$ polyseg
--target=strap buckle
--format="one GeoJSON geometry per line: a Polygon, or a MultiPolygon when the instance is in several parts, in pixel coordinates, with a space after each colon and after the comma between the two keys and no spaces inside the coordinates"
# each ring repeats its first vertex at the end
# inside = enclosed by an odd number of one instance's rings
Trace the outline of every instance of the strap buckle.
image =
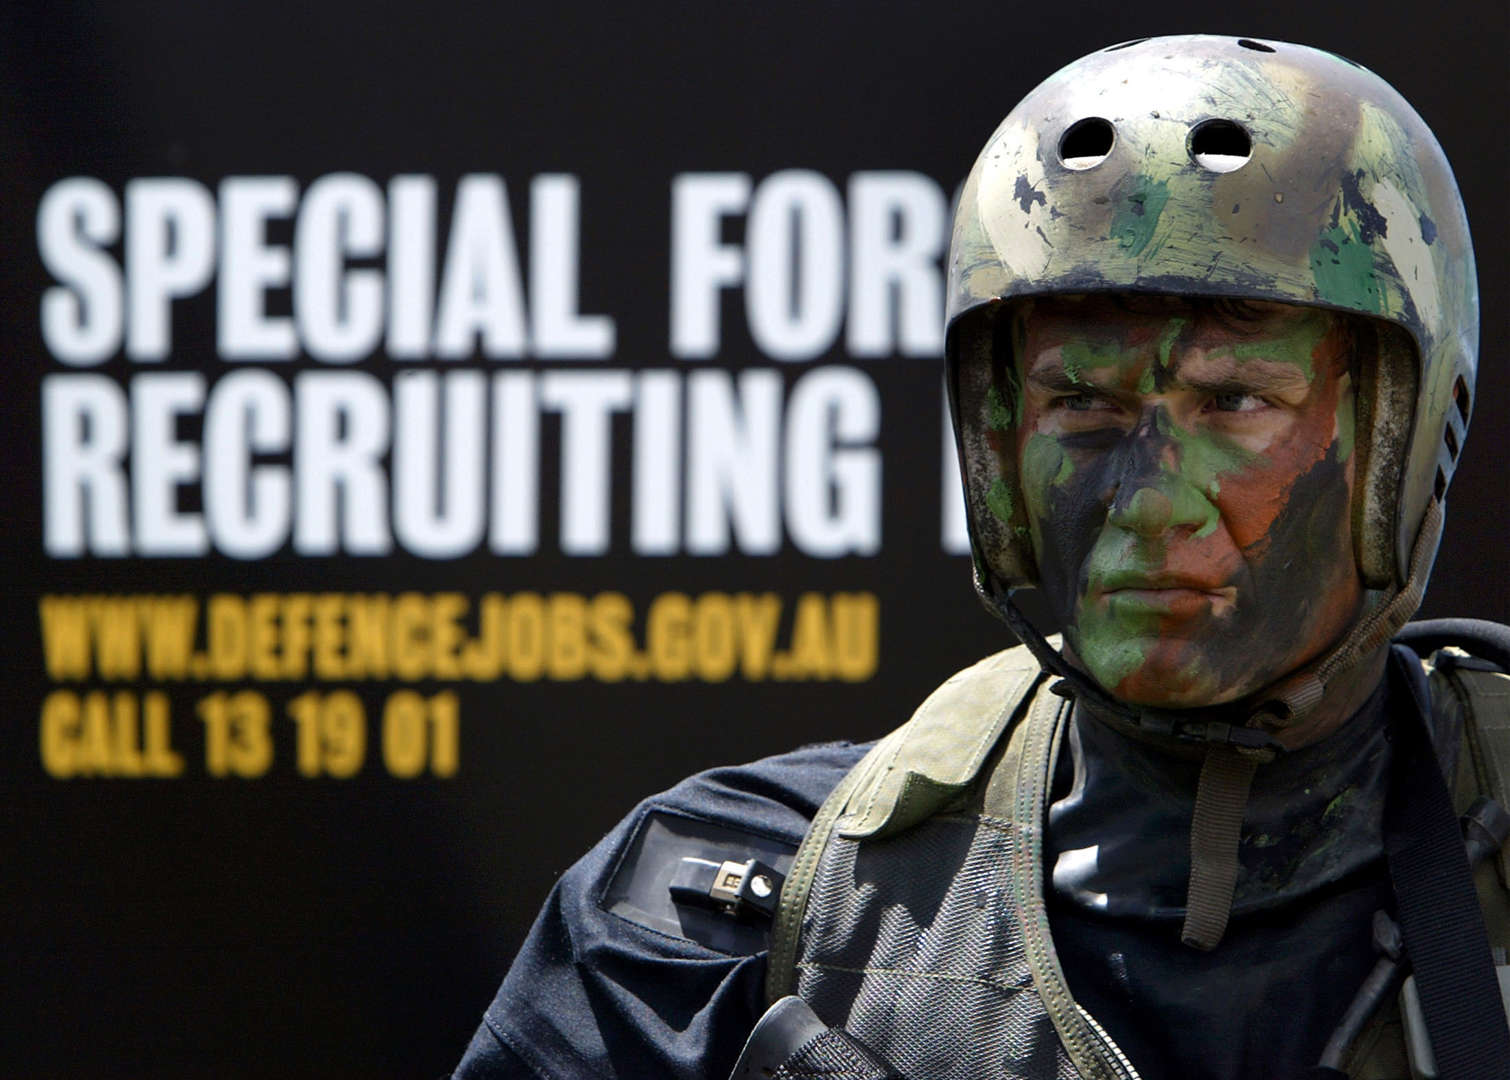
{"type": "Polygon", "coordinates": [[[785,878],[773,868],[754,858],[742,862],[727,860],[721,863],[694,857],[682,857],[667,889],[676,902],[720,911],[733,917],[748,920],[769,920],[773,918],[785,878]]]}

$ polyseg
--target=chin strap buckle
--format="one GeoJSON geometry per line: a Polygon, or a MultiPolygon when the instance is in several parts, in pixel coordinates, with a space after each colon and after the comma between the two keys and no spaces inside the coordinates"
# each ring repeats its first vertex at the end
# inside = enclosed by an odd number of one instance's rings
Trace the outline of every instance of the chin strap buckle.
{"type": "Polygon", "coordinates": [[[1272,753],[1283,750],[1282,744],[1266,731],[1214,721],[1192,721],[1174,724],[1174,733],[1176,737],[1186,741],[1226,745],[1245,751],[1267,751],[1272,753]]]}
{"type": "Polygon", "coordinates": [[[673,900],[679,903],[712,909],[743,920],[769,920],[773,918],[785,878],[773,868],[753,858],[743,862],[729,860],[721,863],[694,857],[682,857],[668,887],[673,900]]]}

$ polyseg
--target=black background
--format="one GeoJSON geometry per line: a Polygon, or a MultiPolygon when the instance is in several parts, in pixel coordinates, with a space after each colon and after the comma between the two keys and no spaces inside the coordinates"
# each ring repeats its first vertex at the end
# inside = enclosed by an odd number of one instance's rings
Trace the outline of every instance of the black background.
{"type": "MultiPolygon", "coordinates": [[[[117,192],[130,177],[289,174],[305,184],[328,172],[435,174],[444,208],[459,175],[495,171],[508,180],[520,243],[528,178],[559,170],[582,179],[581,311],[612,313],[619,331],[615,367],[668,367],[669,181],[683,171],[816,169],[842,187],[858,169],[916,169],[952,190],[997,122],[1033,84],[1091,48],[1156,33],[1209,32],[1300,41],[1341,52],[1380,73],[1416,104],[1455,164],[1477,243],[1484,319],[1476,424],[1453,489],[1447,535],[1423,614],[1510,618],[1503,532],[1507,419],[1506,10],[1478,0],[1400,7],[1316,4],[1031,4],[481,5],[454,8],[341,3],[230,7],[184,3],[6,6],[0,16],[0,343],[8,369],[3,403],[8,710],[0,726],[1,1053],[12,1075],[423,1076],[444,1072],[458,1057],[553,878],[639,798],[697,769],[835,737],[868,738],[893,727],[941,677],[1008,639],[972,598],[966,559],[940,553],[938,367],[920,359],[861,361],[882,393],[883,548],[875,558],[811,559],[788,547],[772,558],[641,558],[628,552],[620,494],[613,552],[593,560],[560,556],[546,509],[539,556],[430,562],[402,555],[381,559],[48,560],[41,551],[39,376],[57,368],[43,348],[36,312],[49,279],[35,248],[37,200],[60,177],[97,176],[117,192]],[[881,599],[881,668],[866,683],[554,684],[463,686],[462,771],[453,779],[401,783],[369,771],[348,782],[302,780],[282,761],[258,781],[209,780],[192,770],[175,781],[49,780],[37,761],[37,708],[46,689],[36,616],[39,593],[464,589],[623,590],[641,604],[661,590],[874,590],[881,599]]],[[[213,290],[175,305],[173,366],[215,368],[213,290]]],[[[764,364],[731,297],[717,366],[764,364]]],[[[549,448],[541,497],[556,498],[549,448]]]]}

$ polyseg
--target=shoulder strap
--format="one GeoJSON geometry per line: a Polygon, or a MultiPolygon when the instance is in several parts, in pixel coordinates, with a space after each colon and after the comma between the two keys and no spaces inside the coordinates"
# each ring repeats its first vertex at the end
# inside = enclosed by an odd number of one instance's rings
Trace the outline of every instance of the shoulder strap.
{"type": "MultiPolygon", "coordinates": [[[[1424,661],[1429,677],[1432,707],[1438,730],[1458,730],[1461,734],[1453,794],[1455,810],[1461,814],[1479,795],[1489,795],[1506,807],[1510,802],[1510,677],[1467,655],[1458,647],[1437,650],[1424,661]]],[[[1402,1027],[1397,1003],[1392,997],[1353,1051],[1348,1073],[1356,1080],[1398,1080],[1408,1075],[1402,1027]]],[[[1480,863],[1473,876],[1491,944],[1502,947],[1510,946],[1510,893],[1506,886],[1505,870],[1510,853],[1502,849],[1497,858],[1480,863]]],[[[1420,642],[1410,641],[1411,648],[1420,649],[1420,642]]]]}
{"type": "MultiPolygon", "coordinates": [[[[1462,726],[1466,753],[1459,769],[1460,783],[1472,784],[1472,795],[1488,795],[1505,807],[1510,807],[1510,676],[1456,650],[1443,649],[1434,656],[1434,683],[1445,684],[1462,710],[1462,726]]],[[[1510,886],[1510,849],[1501,849],[1496,860],[1502,884],[1510,886]]]]}
{"type": "Polygon", "coordinates": [[[1458,823],[1425,723],[1431,702],[1422,700],[1416,709],[1400,710],[1393,725],[1394,751],[1390,791],[1385,804],[1384,835],[1386,859],[1397,902],[1397,914],[1440,1072],[1464,1080],[1487,1080],[1510,1077],[1510,1042],[1484,919],[1463,849],[1458,823]]]}
{"type": "Polygon", "coordinates": [[[772,925],[766,977],[766,1004],[772,1005],[792,992],[801,923],[818,863],[832,830],[834,822],[843,810],[859,780],[864,776],[873,759],[885,749],[891,736],[882,740],[848,773],[820,807],[799,847],[782,888],[772,925]]]}
{"type": "MultiPolygon", "coordinates": [[[[1460,812],[1478,796],[1487,795],[1504,807],[1510,807],[1510,676],[1454,649],[1441,651],[1433,657],[1431,677],[1434,707],[1455,710],[1460,714],[1461,741],[1454,799],[1460,812]]],[[[1479,898],[1493,945],[1510,949],[1510,845],[1504,846],[1492,860],[1488,860],[1474,872],[1479,898]]]]}
{"type": "Polygon", "coordinates": [[[1024,647],[999,652],[954,675],[927,698],[908,722],[885,737],[849,772],[820,808],[799,848],[784,885],[773,924],[766,987],[769,1003],[791,992],[802,921],[817,866],[833,832],[854,839],[878,839],[904,831],[942,809],[965,792],[1044,674],[1037,662],[1024,647]]]}
{"type": "Polygon", "coordinates": [[[1139,1080],[1136,1069],[1097,1021],[1074,1001],[1054,945],[1044,895],[1044,828],[1057,757],[1072,713],[1072,704],[1044,687],[1034,695],[1024,720],[1014,727],[1001,760],[984,784],[982,820],[995,820],[1009,826],[1016,837],[1010,874],[1023,945],[1035,990],[1078,1074],[1089,1080],[1139,1080]]]}

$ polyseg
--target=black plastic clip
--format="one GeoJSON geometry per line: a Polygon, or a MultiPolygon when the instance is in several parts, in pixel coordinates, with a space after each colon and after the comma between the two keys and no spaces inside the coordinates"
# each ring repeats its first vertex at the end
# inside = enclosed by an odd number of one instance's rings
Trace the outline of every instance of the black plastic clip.
{"type": "Polygon", "coordinates": [[[716,862],[694,857],[682,857],[668,887],[674,902],[713,909],[744,920],[771,920],[774,916],[785,878],[771,867],[757,860],[716,862]]]}

